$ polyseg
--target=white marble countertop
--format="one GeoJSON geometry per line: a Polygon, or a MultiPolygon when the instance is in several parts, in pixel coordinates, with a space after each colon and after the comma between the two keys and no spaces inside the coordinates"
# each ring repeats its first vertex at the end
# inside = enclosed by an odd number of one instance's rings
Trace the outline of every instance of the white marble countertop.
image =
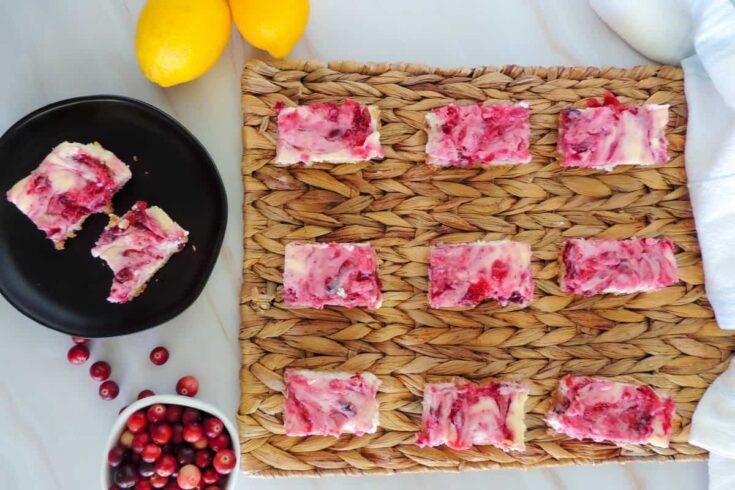
{"type": "MultiPolygon", "coordinates": [[[[249,47],[234,30],[230,45],[216,66],[199,80],[164,91],[143,79],[137,67],[133,45],[136,17],[145,0],[1,0],[0,9],[0,133],[20,117],[45,104],[68,97],[106,93],[126,95],[150,102],[177,118],[202,141],[216,161],[227,188],[230,218],[222,252],[204,293],[186,312],[166,325],[129,337],[93,341],[92,359],[106,359],[113,364],[113,376],[121,385],[120,397],[112,403],[100,400],[86,367],[72,367],[65,360],[70,338],[37,325],[0,300],[0,489],[96,489],[106,434],[119,409],[145,387],[160,393],[173,391],[175,380],[187,373],[200,377],[200,397],[235,415],[239,396],[238,306],[242,237],[240,159],[241,155],[239,74],[246,58],[265,55],[249,47]],[[168,346],[173,357],[166,366],[155,368],[147,359],[150,348],[160,344],[168,346]]],[[[541,65],[606,65],[629,66],[647,62],[600,22],[585,0],[452,0],[312,0],[312,12],[306,35],[292,53],[292,57],[370,61],[406,61],[445,66],[497,65],[507,63],[541,65]]],[[[265,480],[242,477],[238,489],[262,490],[376,488],[412,490],[437,488],[584,489],[706,489],[707,477],[705,463],[608,465],[553,469],[492,471],[457,474],[421,474],[389,477],[265,480]]]]}

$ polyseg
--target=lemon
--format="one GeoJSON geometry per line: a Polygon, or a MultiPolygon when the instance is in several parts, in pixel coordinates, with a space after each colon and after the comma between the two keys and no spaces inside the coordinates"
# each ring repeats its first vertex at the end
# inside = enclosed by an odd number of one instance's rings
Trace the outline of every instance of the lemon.
{"type": "Polygon", "coordinates": [[[231,31],[231,16],[226,0],[148,0],[139,17],[136,35],[136,51],[139,64],[144,75],[150,80],[163,87],[167,87],[189,81],[201,75],[214,65],[227,45],[231,31]]]}
{"type": "Polygon", "coordinates": [[[304,32],[309,14],[309,0],[230,0],[230,6],[235,23],[242,36],[252,45],[267,52],[277,59],[288,55],[304,32]]]}

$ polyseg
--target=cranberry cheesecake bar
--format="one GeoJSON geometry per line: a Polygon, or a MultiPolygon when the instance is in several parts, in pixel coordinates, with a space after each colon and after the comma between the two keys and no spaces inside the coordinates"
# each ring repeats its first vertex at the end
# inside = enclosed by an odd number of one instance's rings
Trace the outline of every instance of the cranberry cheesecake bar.
{"type": "Polygon", "coordinates": [[[639,238],[627,240],[604,239],[600,240],[586,239],[570,239],[565,242],[562,254],[561,289],[566,293],[587,296],[606,293],[624,294],[655,291],[678,282],[678,276],[676,260],[674,255],[675,245],[670,239],[639,238]]]}
{"type": "Polygon", "coordinates": [[[467,449],[474,445],[492,445],[504,450],[525,450],[524,437],[526,428],[524,421],[524,404],[528,396],[528,389],[517,383],[497,382],[483,386],[449,383],[427,384],[424,389],[422,424],[422,430],[417,439],[417,444],[422,447],[432,447],[444,444],[453,449],[467,449]]]}
{"type": "Polygon", "coordinates": [[[495,300],[503,307],[511,303],[525,305],[532,301],[534,289],[531,265],[531,247],[526,243],[507,240],[502,241],[480,242],[461,244],[439,244],[431,248],[429,259],[429,299],[431,308],[472,307],[486,300],[495,300]]]}
{"type": "Polygon", "coordinates": [[[341,163],[351,163],[374,159],[382,159],[384,155],[380,142],[379,123],[380,119],[378,107],[362,105],[350,99],[345,99],[341,105],[335,102],[317,103],[294,107],[287,107],[282,102],[276,103],[278,134],[275,164],[290,165],[302,162],[308,165],[318,162],[341,163]]]}
{"type": "Polygon", "coordinates": [[[651,104],[640,106],[622,105],[609,91],[605,96],[602,105],[596,100],[590,100],[588,109],[561,109],[558,146],[561,157],[561,165],[565,167],[583,167],[609,170],[619,164],[633,164],[646,165],[667,163],[667,149],[666,128],[668,121],[668,105],[651,104]]]}
{"type": "Polygon", "coordinates": [[[591,439],[597,442],[610,441],[619,444],[649,444],[660,447],[668,447],[671,436],[675,405],[671,397],[660,397],[650,386],[621,383],[587,377],[566,376],[561,380],[552,402],[552,406],[546,417],[548,425],[555,431],[576,439],[591,439]]]}
{"type": "Polygon", "coordinates": [[[326,305],[350,307],[366,307],[372,310],[379,308],[382,302],[381,284],[377,271],[377,257],[371,244],[365,243],[307,243],[291,242],[286,245],[285,251],[283,296],[286,306],[296,308],[314,308],[321,309],[326,305]]]}
{"type": "Polygon", "coordinates": [[[7,193],[7,199],[18,207],[53,243],[58,250],[64,249],[65,240],[74,236],[81,228],[85,220],[92,214],[103,212],[112,212],[111,198],[131,179],[131,170],[111,152],[96,143],[87,144],[64,142],[54,148],[31,174],[16,183],[7,193]]]}
{"type": "Polygon", "coordinates": [[[93,256],[103,258],[114,274],[111,290],[107,300],[112,303],[126,303],[138,295],[144,290],[147,283],[158,270],[165,265],[172,255],[183,249],[188,239],[188,232],[171,219],[160,207],[149,207],[144,201],[138,201],[129,211],[119,218],[113,215],[109,224],[98,239],[91,252],[93,256]]]}
{"type": "Polygon", "coordinates": [[[380,380],[372,373],[322,372],[294,369],[286,371],[286,390],[285,407],[283,417],[286,434],[290,436],[324,435],[337,437],[343,433],[351,433],[359,436],[376,432],[379,420],[379,403],[376,398],[380,380]]]}
{"type": "Polygon", "coordinates": [[[529,143],[530,131],[528,103],[522,102],[515,104],[498,104],[488,105],[480,104],[461,106],[452,104],[433,110],[426,115],[426,130],[428,137],[426,146],[427,164],[445,167],[469,167],[475,164],[486,166],[502,164],[514,164],[530,162],[529,143]]]}

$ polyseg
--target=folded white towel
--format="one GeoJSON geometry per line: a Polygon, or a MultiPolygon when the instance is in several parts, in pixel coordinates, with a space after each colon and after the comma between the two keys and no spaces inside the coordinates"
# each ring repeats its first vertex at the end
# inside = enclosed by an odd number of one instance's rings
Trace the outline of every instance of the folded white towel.
{"type": "MultiPolygon", "coordinates": [[[[704,266],[706,289],[720,328],[735,329],[735,5],[729,0],[590,0],[592,6],[604,21],[638,51],[659,62],[681,63],[685,73],[685,88],[689,111],[686,150],[686,165],[691,199],[704,266]]],[[[694,413],[689,441],[710,451],[710,490],[735,489],[735,366],[731,367],[708,388],[694,413]]]]}

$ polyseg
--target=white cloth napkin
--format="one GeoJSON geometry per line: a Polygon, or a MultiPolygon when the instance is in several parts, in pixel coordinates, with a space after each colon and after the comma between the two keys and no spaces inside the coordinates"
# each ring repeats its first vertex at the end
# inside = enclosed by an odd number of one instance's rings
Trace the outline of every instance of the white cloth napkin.
{"type": "MultiPolygon", "coordinates": [[[[735,329],[735,4],[730,0],[590,0],[592,7],[602,19],[634,48],[649,58],[666,63],[681,63],[685,73],[685,89],[689,111],[686,151],[686,165],[691,199],[703,260],[707,293],[721,328],[735,329]]],[[[709,464],[710,490],[735,489],[735,367],[731,366],[707,390],[694,413],[689,442],[711,451],[709,464]]]]}

